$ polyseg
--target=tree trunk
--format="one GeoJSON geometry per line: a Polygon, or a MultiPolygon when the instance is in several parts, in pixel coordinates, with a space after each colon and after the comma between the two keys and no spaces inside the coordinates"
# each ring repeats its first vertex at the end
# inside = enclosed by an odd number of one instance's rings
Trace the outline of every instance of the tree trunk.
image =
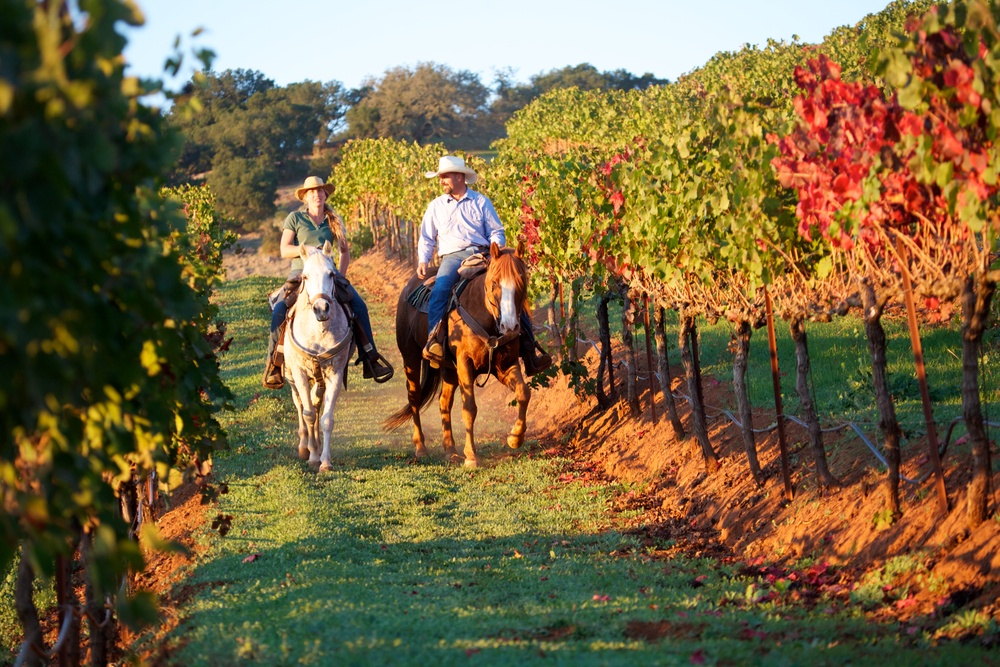
{"type": "Polygon", "coordinates": [[[685,369],[692,411],[692,423],[695,436],[701,448],[706,467],[707,473],[714,473],[719,467],[719,462],[709,440],[701,386],[700,364],[698,363],[697,334],[695,319],[683,310],[680,313],[679,346],[683,364],[685,369]]]}
{"type": "Polygon", "coordinates": [[[90,639],[89,643],[92,667],[104,667],[108,664],[110,640],[114,635],[114,626],[115,620],[109,616],[103,599],[97,599],[93,582],[95,565],[91,562],[94,557],[92,548],[93,542],[92,535],[85,533],[81,541],[81,560],[84,564],[87,579],[85,590],[85,599],[87,622],[90,639]]]}
{"type": "Polygon", "coordinates": [[[574,362],[579,361],[579,357],[577,351],[578,327],[579,322],[578,311],[576,304],[576,299],[578,295],[578,283],[574,280],[570,285],[568,303],[566,308],[567,314],[565,321],[564,339],[566,346],[566,355],[567,359],[574,362]]]}
{"type": "Polygon", "coordinates": [[[808,426],[810,441],[820,487],[840,486],[840,482],[835,478],[829,470],[826,458],[819,421],[810,395],[808,380],[810,372],[810,363],[807,346],[807,338],[804,318],[796,316],[789,323],[791,335],[795,345],[797,367],[796,382],[796,388],[804,418],[808,426]]]}
{"type": "Polygon", "coordinates": [[[80,620],[75,611],[79,603],[72,583],[73,557],[77,544],[73,543],[70,550],[70,556],[58,556],[56,566],[56,594],[58,609],[58,625],[60,633],[67,620],[66,613],[70,615],[68,620],[69,626],[65,639],[59,649],[58,658],[60,667],[78,667],[80,663],[80,620]]]}
{"type": "Polygon", "coordinates": [[[613,372],[613,356],[611,350],[611,344],[608,305],[612,297],[612,293],[605,293],[600,298],[597,309],[597,316],[599,328],[600,350],[600,356],[597,377],[597,398],[600,408],[605,409],[611,406],[616,395],[613,372]],[[609,378],[609,391],[605,394],[604,387],[604,374],[606,370],[609,378]]]}
{"type": "Polygon", "coordinates": [[[623,294],[623,310],[622,314],[623,342],[626,351],[629,367],[626,382],[626,399],[632,417],[638,417],[642,414],[638,399],[637,380],[637,363],[632,330],[634,322],[634,302],[632,293],[627,290],[623,294]]]}
{"type": "Polygon", "coordinates": [[[33,600],[33,588],[34,574],[22,545],[22,554],[19,562],[16,579],[14,596],[15,608],[18,618],[24,632],[25,640],[29,647],[23,664],[27,666],[43,665],[45,648],[37,609],[33,600]]]}
{"type": "Polygon", "coordinates": [[[899,518],[902,514],[899,496],[900,468],[900,442],[901,430],[899,426],[887,380],[886,336],[881,321],[884,305],[878,302],[873,288],[868,280],[862,280],[860,286],[866,335],[871,358],[873,387],[880,418],[879,426],[882,434],[888,469],[886,492],[887,505],[894,518],[899,518]]]}
{"type": "Polygon", "coordinates": [[[665,326],[666,310],[658,306],[655,317],[655,335],[658,363],[658,372],[666,409],[673,431],[676,440],[681,441],[685,439],[686,435],[677,412],[676,405],[671,390],[672,380],[670,374],[666,340],[665,326]]]}
{"type": "Polygon", "coordinates": [[[962,354],[963,370],[961,386],[964,419],[970,440],[972,457],[972,478],[968,486],[967,507],[967,520],[970,528],[976,528],[987,518],[992,474],[989,441],[984,428],[978,382],[978,362],[981,344],[990,305],[996,285],[983,277],[977,284],[971,276],[965,282],[961,298],[963,318],[962,331],[962,354]]]}
{"type": "Polygon", "coordinates": [[[565,359],[563,346],[562,327],[562,323],[558,320],[556,312],[558,297],[559,299],[559,284],[557,280],[553,278],[553,285],[552,296],[549,303],[547,314],[548,324],[554,338],[556,353],[560,361],[565,359]]]}
{"type": "Polygon", "coordinates": [[[733,369],[734,379],[734,387],[738,403],[743,443],[752,475],[758,486],[763,486],[765,477],[758,460],[752,417],[751,405],[748,396],[747,381],[748,360],[752,330],[751,322],[743,320],[736,325],[733,369]]]}

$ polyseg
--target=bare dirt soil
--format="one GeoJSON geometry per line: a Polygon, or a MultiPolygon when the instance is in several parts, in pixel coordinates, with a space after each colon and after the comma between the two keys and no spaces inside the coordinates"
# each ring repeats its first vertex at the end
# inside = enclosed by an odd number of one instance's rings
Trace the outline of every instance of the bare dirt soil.
{"type": "MultiPolygon", "coordinates": [[[[721,460],[720,470],[709,476],[691,432],[687,402],[676,401],[687,437],[678,441],[664,415],[663,395],[656,386],[658,422],[650,420],[648,385],[641,383],[641,415],[632,417],[623,401],[605,411],[597,410],[594,398],[579,399],[562,379],[549,387],[533,391],[528,438],[540,440],[547,455],[563,454],[577,461],[575,478],[588,483],[627,482],[629,490],[615,499],[620,528],[642,539],[650,553],[666,558],[678,552],[743,564],[750,572],[807,571],[825,582],[825,593],[847,597],[863,576],[897,556],[911,555],[925,568],[902,573],[886,584],[887,599],[906,586],[907,593],[872,614],[917,624],[962,610],[978,609],[1000,620],[1000,521],[991,519],[972,531],[965,526],[965,487],[968,481],[969,455],[949,452],[945,464],[951,511],[944,517],[937,509],[930,483],[902,485],[904,517],[891,526],[877,520],[885,506],[882,488],[884,475],[866,447],[853,437],[828,434],[830,469],[844,484],[833,491],[818,489],[804,431],[789,424],[788,440],[792,453],[793,500],[785,500],[775,431],[758,438],[758,457],[769,479],[759,488],[749,473],[739,429],[724,416],[710,419],[710,439],[721,460]]],[[[191,486],[177,495],[158,523],[162,536],[189,546],[189,554],[156,554],[139,584],[159,595],[166,617],[160,636],[175,624],[186,595],[177,596],[185,567],[196,555],[192,536],[206,516],[198,486],[191,486]]],[[[392,302],[412,271],[401,263],[375,249],[351,262],[351,279],[369,302],[392,302]]],[[[226,254],[225,266],[229,280],[253,274],[284,276],[287,263],[259,254],[259,235],[242,238],[242,252],[226,254]]],[[[909,447],[901,474],[917,480],[930,470],[923,444],[909,447]]],[[[731,384],[724,379],[704,378],[706,406],[731,405],[731,384]]],[[[774,422],[773,414],[759,409],[753,419],[758,428],[774,422]]],[[[169,648],[161,645],[159,655],[144,656],[156,663],[169,661],[169,648]]],[[[596,373],[596,353],[581,349],[584,362],[596,373]]],[[[680,368],[671,368],[674,392],[681,392],[680,368]]]]}

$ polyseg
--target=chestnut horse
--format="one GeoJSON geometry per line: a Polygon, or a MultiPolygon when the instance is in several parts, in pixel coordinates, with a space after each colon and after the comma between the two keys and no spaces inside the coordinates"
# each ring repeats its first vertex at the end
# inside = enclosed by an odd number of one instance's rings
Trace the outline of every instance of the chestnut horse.
{"type": "Polygon", "coordinates": [[[396,325],[397,343],[402,356],[407,384],[408,404],[384,421],[385,430],[394,430],[412,418],[414,426],[412,438],[417,458],[427,455],[419,413],[430,401],[441,384],[440,404],[444,451],[453,461],[458,459],[451,428],[451,413],[456,385],[461,390],[463,419],[466,431],[464,465],[474,467],[480,464],[475,445],[474,426],[477,410],[474,390],[477,376],[489,373],[515,393],[518,409],[518,416],[507,438],[507,445],[516,449],[523,444],[526,427],[525,418],[531,392],[524,380],[519,362],[519,314],[524,307],[527,284],[527,269],[521,258],[521,247],[516,251],[491,244],[490,261],[487,270],[469,281],[458,300],[458,307],[446,314],[448,335],[445,347],[446,362],[437,370],[422,359],[422,351],[427,340],[427,316],[408,303],[408,297],[423,282],[415,276],[404,287],[397,306],[396,325]]]}

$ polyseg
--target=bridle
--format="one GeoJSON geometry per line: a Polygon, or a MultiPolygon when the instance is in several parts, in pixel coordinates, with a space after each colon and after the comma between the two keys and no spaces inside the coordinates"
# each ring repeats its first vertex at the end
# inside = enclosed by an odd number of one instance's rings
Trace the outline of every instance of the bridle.
{"type": "MultiPolygon", "coordinates": [[[[497,349],[515,340],[520,334],[520,323],[518,322],[513,329],[499,336],[490,334],[459,302],[456,309],[464,322],[471,329],[472,333],[484,343],[488,350],[487,372],[482,383],[476,382],[476,386],[482,388],[489,379],[489,371],[493,365],[494,354],[497,349]]],[[[484,291],[486,295],[485,299],[487,310],[493,318],[498,332],[500,327],[501,312],[499,304],[493,298],[493,291],[491,286],[496,284],[497,280],[490,278],[491,271],[487,270],[484,280],[484,291]]]]}
{"type": "MultiPolygon", "coordinates": [[[[332,348],[319,352],[307,348],[298,341],[294,332],[294,325],[288,329],[294,347],[313,360],[315,364],[321,364],[330,360],[351,344],[353,337],[353,332],[348,326],[348,334],[332,348]]],[[[304,275],[300,285],[300,292],[306,299],[308,305],[311,309],[316,301],[325,300],[331,309],[340,305],[329,295],[321,292],[314,296],[310,296],[307,287],[307,280],[304,275]]]]}

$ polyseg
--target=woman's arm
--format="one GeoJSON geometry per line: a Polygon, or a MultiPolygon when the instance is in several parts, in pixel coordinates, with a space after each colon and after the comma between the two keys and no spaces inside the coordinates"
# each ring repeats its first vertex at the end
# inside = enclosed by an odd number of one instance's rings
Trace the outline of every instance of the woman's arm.
{"type": "Polygon", "coordinates": [[[295,232],[290,229],[283,229],[281,232],[281,245],[280,247],[282,259],[294,259],[299,256],[300,249],[299,246],[295,245],[295,232]]]}
{"type": "Polygon", "coordinates": [[[300,252],[299,246],[294,244],[296,235],[294,231],[290,229],[283,229],[280,244],[280,258],[291,259],[299,256],[300,252]]]}
{"type": "Polygon", "coordinates": [[[349,247],[347,240],[346,226],[340,215],[331,211],[333,219],[328,221],[333,225],[337,225],[337,233],[334,234],[335,239],[340,245],[340,255],[338,265],[339,272],[345,276],[351,259],[349,247]]]}
{"type": "Polygon", "coordinates": [[[340,250],[339,270],[341,274],[346,276],[347,269],[351,259],[349,247],[345,240],[340,250]]]}

